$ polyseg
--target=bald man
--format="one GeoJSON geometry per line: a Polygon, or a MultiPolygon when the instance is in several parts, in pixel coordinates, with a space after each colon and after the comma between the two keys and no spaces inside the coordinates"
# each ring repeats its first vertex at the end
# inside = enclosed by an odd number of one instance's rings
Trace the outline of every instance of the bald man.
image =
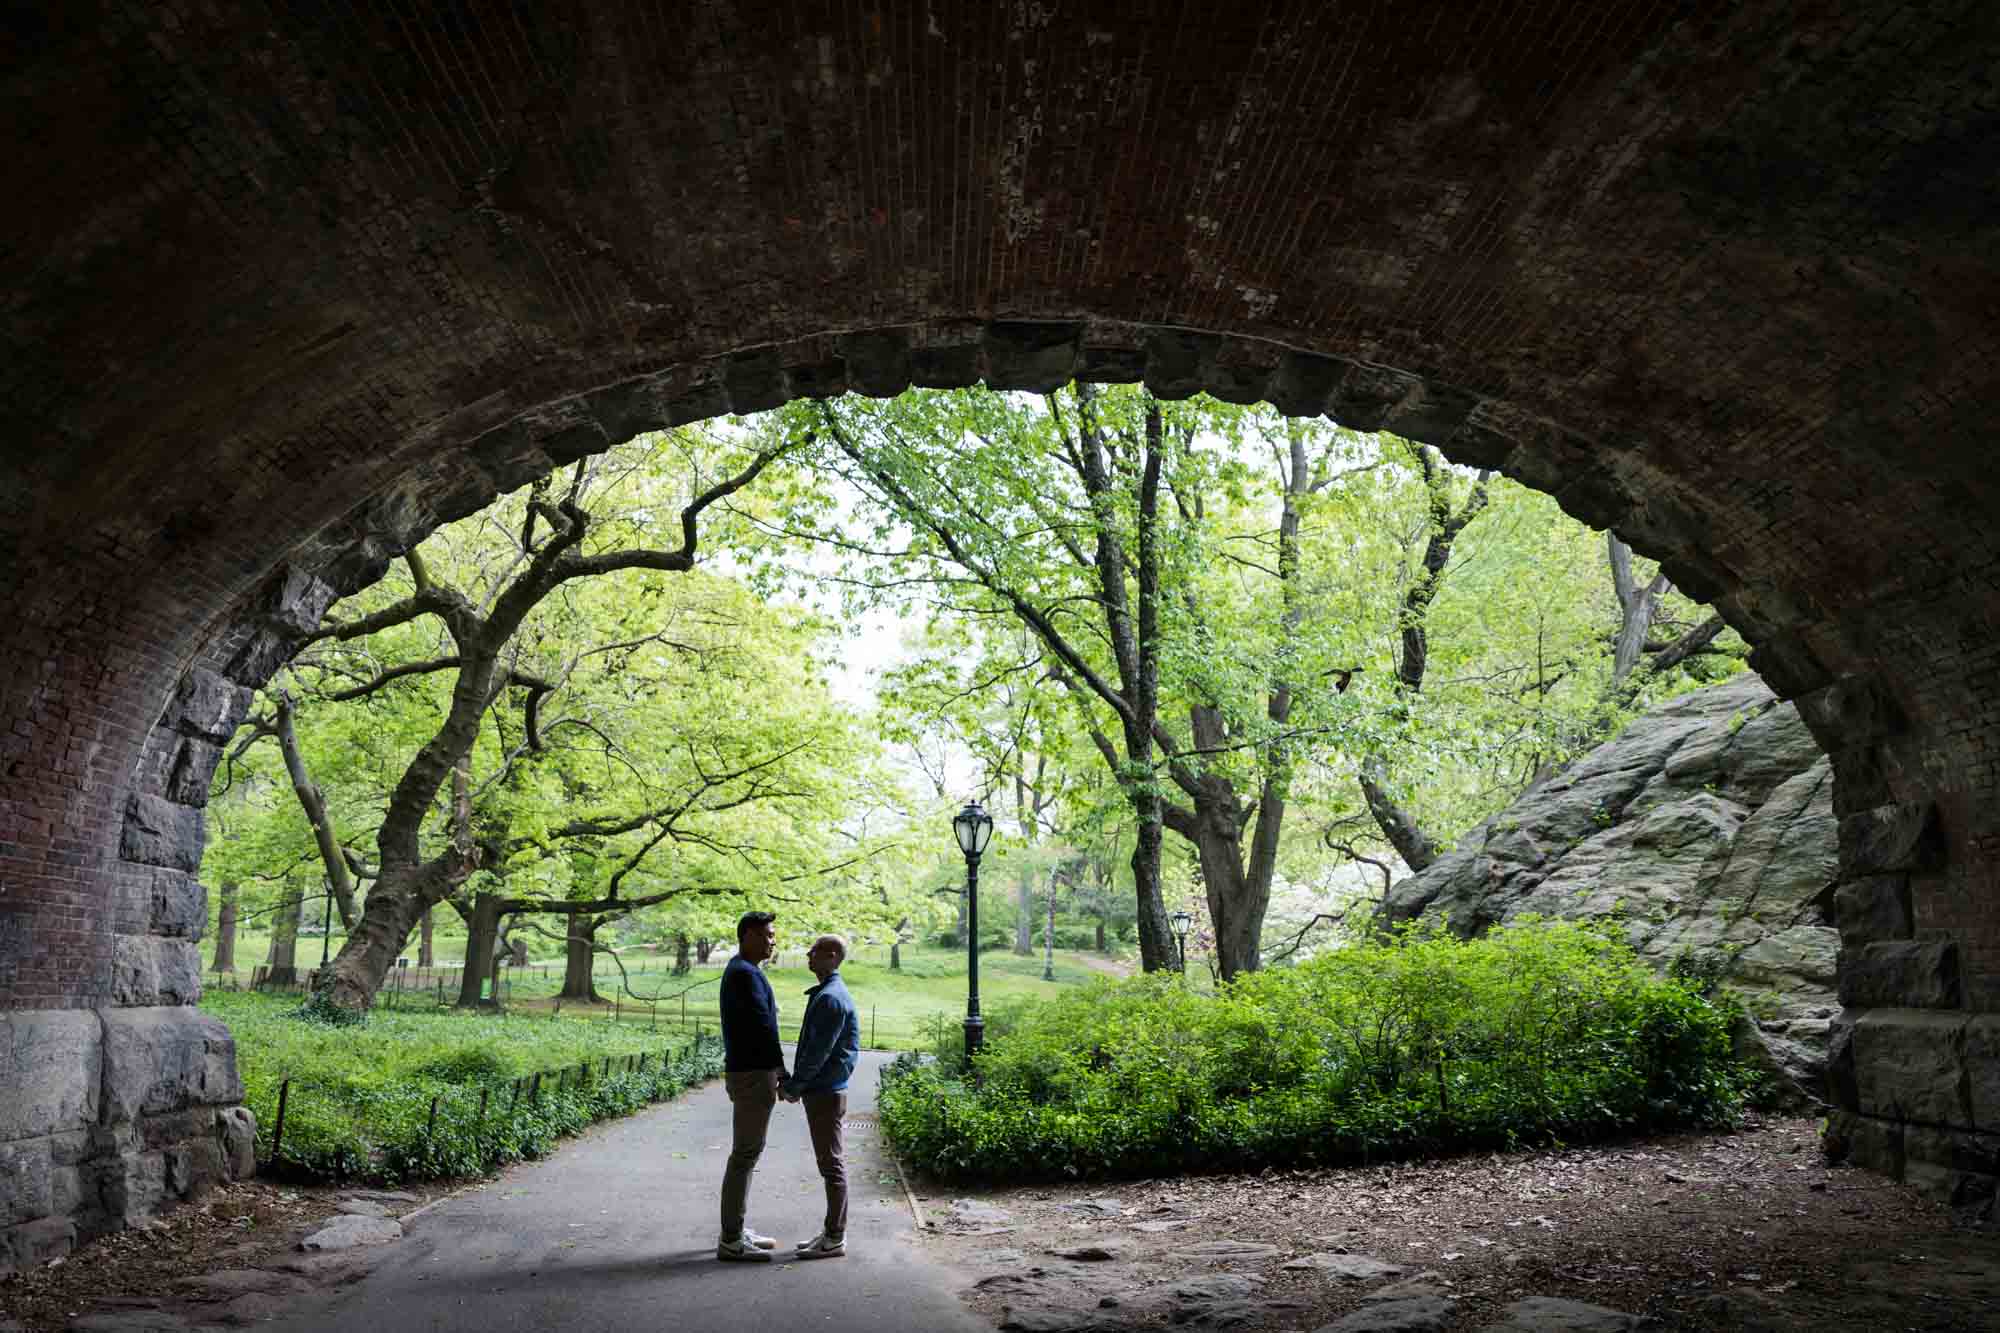
{"type": "Polygon", "coordinates": [[[859,1057],[859,1025],[855,1006],[838,971],[849,949],[842,936],[827,934],[817,937],[806,960],[820,983],[806,992],[808,999],[790,1075],[783,1081],[782,1096],[803,1104],[817,1163],[825,1185],[827,1205],[822,1233],[796,1247],[796,1259],[817,1259],[843,1256],[848,1196],[843,1157],[843,1132],[847,1101],[846,1089],[859,1057]]]}

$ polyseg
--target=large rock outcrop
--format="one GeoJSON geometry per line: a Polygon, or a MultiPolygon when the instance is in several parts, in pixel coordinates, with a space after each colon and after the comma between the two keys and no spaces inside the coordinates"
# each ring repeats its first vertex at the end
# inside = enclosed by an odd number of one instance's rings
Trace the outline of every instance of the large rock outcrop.
{"type": "Polygon", "coordinates": [[[1625,731],[1470,832],[1454,851],[1392,888],[1384,909],[1393,920],[1441,916],[1466,936],[1523,915],[1622,919],[1635,948],[1664,971],[1679,965],[1737,991],[1747,1010],[1743,1049],[1796,1092],[1822,1099],[1829,1026],[1839,1010],[1834,973],[1841,940],[1832,923],[1838,840],[1829,765],[1791,703],[1780,703],[1758,676],[1748,674],[1681,697],[1633,721],[1625,731]]]}

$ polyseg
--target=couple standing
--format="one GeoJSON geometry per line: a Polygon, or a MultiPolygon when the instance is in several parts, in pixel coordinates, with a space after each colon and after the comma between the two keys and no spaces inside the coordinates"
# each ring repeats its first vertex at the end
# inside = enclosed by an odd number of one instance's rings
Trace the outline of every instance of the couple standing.
{"type": "Polygon", "coordinates": [[[744,1225],[750,1178],[765,1145],[770,1117],[779,1099],[803,1105],[819,1170],[824,1180],[827,1206],[821,1234],[798,1245],[791,1258],[816,1259],[843,1256],[848,1194],[843,1159],[843,1128],[847,1102],[846,1089],[859,1055],[859,1023],[853,1002],[838,972],[848,950],[844,938],[829,934],[817,936],[808,955],[808,965],[821,984],[810,989],[791,1073],[787,1074],[780,1045],[774,994],[759,965],[774,955],[776,934],[773,913],[752,911],[738,920],[738,953],[727,964],[720,987],[721,1024],[725,1047],[725,1083],[733,1109],[733,1141],[722,1185],[718,1260],[768,1263],[779,1242],[744,1225]]]}

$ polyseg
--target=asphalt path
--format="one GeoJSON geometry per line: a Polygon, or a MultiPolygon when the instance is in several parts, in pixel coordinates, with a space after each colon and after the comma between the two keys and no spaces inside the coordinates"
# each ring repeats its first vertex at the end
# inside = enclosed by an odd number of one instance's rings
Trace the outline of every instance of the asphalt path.
{"type": "Polygon", "coordinates": [[[579,1135],[542,1162],[523,1164],[420,1213],[406,1224],[407,1235],[364,1280],[328,1296],[324,1306],[272,1326],[290,1333],[417,1330],[456,1333],[680,1329],[735,1333],[888,1333],[987,1329],[953,1295],[963,1280],[929,1258],[916,1242],[914,1223],[893,1165],[881,1149],[873,1116],[877,1075],[888,1056],[865,1052],[851,1085],[846,1151],[851,1195],[846,1257],[806,1262],[784,1259],[792,1245],[817,1233],[825,1201],[800,1107],[780,1103],[752,1186],[749,1225],[780,1240],[777,1261],[766,1265],[716,1261],[720,1182],[730,1142],[730,1106],[719,1078],[673,1101],[579,1135]]]}

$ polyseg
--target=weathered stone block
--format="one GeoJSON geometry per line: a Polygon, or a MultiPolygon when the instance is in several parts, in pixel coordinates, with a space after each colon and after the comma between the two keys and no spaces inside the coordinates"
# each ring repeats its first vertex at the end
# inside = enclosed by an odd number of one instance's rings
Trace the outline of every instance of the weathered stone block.
{"type": "Polygon", "coordinates": [[[1858,948],[1871,942],[1907,940],[1914,934],[1909,881],[1906,875],[1879,875],[1844,881],[1837,886],[1834,897],[1837,924],[1844,947],[1858,948]]]}
{"type": "Polygon", "coordinates": [[[1843,1014],[1832,1022],[1828,1030],[1825,1080],[1827,1097],[1835,1107],[1845,1111],[1857,1111],[1859,1102],[1853,1038],[1854,1016],[1843,1014]]]}
{"type": "Polygon", "coordinates": [[[216,1111],[216,1128],[221,1150],[223,1166],[229,1180],[244,1180],[253,1177],[256,1169],[256,1142],[257,1120],[248,1107],[236,1106],[216,1111]]]}
{"type": "Polygon", "coordinates": [[[698,380],[690,384],[671,398],[667,405],[668,425],[679,425],[727,414],[731,409],[728,392],[719,380],[698,380]]]}
{"type": "Polygon", "coordinates": [[[214,1108],[204,1105],[197,1105],[182,1110],[142,1117],[135,1125],[137,1147],[142,1150],[154,1151],[177,1148],[193,1140],[205,1140],[213,1138],[214,1108]]]}
{"type": "Polygon", "coordinates": [[[1843,869],[1851,876],[1933,869],[1942,861],[1943,846],[1934,803],[1920,802],[1879,806],[1844,816],[1839,820],[1839,842],[1843,869]]]}
{"type": "MultiPolygon", "coordinates": [[[[979,382],[980,346],[969,342],[962,344],[914,348],[911,359],[912,383],[919,387],[946,389],[965,388],[979,382]]],[[[1126,380],[1136,379],[1139,373],[1135,370],[1126,380]]]]}
{"type": "Polygon", "coordinates": [[[102,1028],[97,1013],[85,1010],[45,1011],[0,1011],[0,1139],[21,1139],[74,1130],[96,1122],[99,1114],[99,1071],[102,1049],[102,1028]]]}
{"type": "Polygon", "coordinates": [[[204,667],[194,666],[182,677],[161,720],[162,725],[184,736],[200,737],[216,742],[227,741],[247,712],[251,701],[251,691],[204,667]]]}
{"type": "Polygon", "coordinates": [[[1958,951],[1956,941],[1880,941],[1842,950],[1839,969],[1839,999],[1844,1006],[1855,1008],[1951,1008],[1960,1005],[1961,990],[1958,951]]]}
{"type": "Polygon", "coordinates": [[[1847,674],[1820,688],[1797,697],[1796,702],[1802,714],[1818,736],[1839,737],[1848,743],[1871,741],[1901,733],[1907,727],[1907,720],[1900,706],[1874,678],[1847,674]]]}
{"type": "Polygon", "coordinates": [[[769,410],[783,405],[789,397],[784,368],[776,348],[764,348],[730,357],[723,362],[723,382],[728,398],[730,411],[737,414],[747,414],[769,410]]]}
{"type": "Polygon", "coordinates": [[[205,807],[214,773],[223,753],[223,745],[196,737],[184,737],[172,757],[164,791],[165,797],[176,803],[196,807],[205,807]]]}
{"type": "MultiPolygon", "coordinates": [[[[329,605],[335,600],[336,590],[334,586],[313,573],[289,566],[274,583],[264,613],[265,617],[281,630],[294,635],[305,635],[315,630],[329,605]]],[[[216,739],[227,740],[226,734],[216,739]]]]}
{"type": "Polygon", "coordinates": [[[1371,432],[1383,429],[1389,417],[1404,400],[1417,390],[1419,383],[1413,376],[1383,367],[1353,362],[1330,398],[1328,414],[1338,424],[1353,430],[1371,432]]]}
{"type": "Polygon", "coordinates": [[[1982,1013],[1972,1015],[1967,1022],[1965,1036],[1965,1063],[1968,1076],[1967,1089],[1971,1126],[1987,1134],[2000,1134],[2000,1014],[1982,1013]]]}
{"type": "Polygon", "coordinates": [[[112,1124],[137,1120],[140,1116],[181,1110],[194,1105],[217,1105],[241,1101],[242,1086],[235,1069],[233,1040],[220,1022],[191,1008],[177,1006],[104,1011],[103,1119],[112,1124]]]}
{"type": "Polygon", "coordinates": [[[493,484],[498,492],[509,492],[548,473],[553,463],[542,450],[534,434],[523,423],[515,421],[494,429],[481,436],[468,450],[469,459],[493,484]]]}
{"type": "Polygon", "coordinates": [[[128,1225],[135,1225],[153,1215],[168,1197],[166,1156],[162,1151],[124,1154],[103,1164],[98,1177],[99,1192],[108,1213],[128,1225]]]}
{"type": "Polygon", "coordinates": [[[132,1006],[169,1005],[191,1005],[199,1000],[201,960],[198,947],[193,941],[152,935],[119,934],[114,937],[112,997],[116,1004],[132,1006]]]}
{"type": "Polygon", "coordinates": [[[164,866],[192,873],[198,868],[205,838],[202,810],[174,802],[160,796],[135,793],[129,797],[120,840],[120,858],[126,861],[150,866],[164,866]]]}
{"type": "Polygon", "coordinates": [[[982,341],[987,385],[997,390],[1022,390],[1041,393],[1053,392],[1074,378],[1079,359],[1082,325],[1068,322],[995,322],[986,327],[982,341]]]}
{"type": "Polygon", "coordinates": [[[1480,401],[1478,394],[1429,381],[1420,381],[1413,392],[1401,399],[1389,413],[1386,428],[1408,439],[1440,445],[1449,440],[1466,421],[1480,401]]]}
{"type": "MultiPolygon", "coordinates": [[[[906,335],[896,330],[876,330],[846,334],[837,340],[837,348],[846,363],[846,377],[856,391],[869,397],[888,398],[902,392],[911,383],[911,349],[906,335]]],[[[794,389],[801,388],[796,370],[793,375],[794,389]]]]}
{"type": "Polygon", "coordinates": [[[1347,367],[1333,358],[1289,351],[1282,357],[1267,386],[1270,401],[1284,415],[1296,417],[1315,417],[1324,412],[1333,390],[1347,367]]]}
{"type": "Polygon", "coordinates": [[[48,1216],[53,1211],[50,1144],[47,1137],[38,1137],[0,1143],[0,1227],[48,1216]]]}
{"type": "Polygon", "coordinates": [[[2000,1182],[2000,1136],[1914,1126],[1904,1130],[1904,1180],[1924,1193],[1956,1207],[1991,1206],[2000,1182]]]}
{"type": "Polygon", "coordinates": [[[1126,346],[1086,345],[1082,350],[1076,376],[1078,380],[1095,384],[1127,384],[1139,382],[1145,378],[1147,359],[1144,349],[1126,346]]]}
{"type": "Polygon", "coordinates": [[[1967,1127],[1972,1123],[1962,1090],[1967,1016],[1963,1014],[1887,1009],[1863,1013],[1855,1023],[1852,1035],[1857,1107],[1863,1114],[1944,1126],[1967,1127]]]}
{"type": "Polygon", "coordinates": [[[205,932],[207,916],[207,889],[199,878],[187,873],[161,867],[155,868],[151,878],[148,909],[149,928],[152,934],[190,941],[199,941],[205,932]]]}
{"type": "Polygon", "coordinates": [[[51,1215],[73,1219],[94,1202],[86,1193],[83,1170],[75,1166],[52,1166],[50,1172],[51,1215]]]}
{"type": "MultiPolygon", "coordinates": [[[[790,365],[785,370],[792,394],[798,398],[821,399],[838,397],[851,389],[847,364],[841,360],[790,365]]],[[[894,395],[875,395],[885,397],[894,395]]]]}
{"type": "Polygon", "coordinates": [[[1821,688],[1833,678],[1801,634],[1789,633],[1775,636],[1754,645],[1750,655],[1750,667],[1767,682],[1780,698],[1792,699],[1821,688]]]}
{"type": "Polygon", "coordinates": [[[54,1259],[68,1255],[75,1247],[77,1236],[75,1225],[65,1218],[44,1218],[0,1231],[0,1276],[8,1276],[15,1272],[45,1264],[54,1259]]]}
{"type": "Polygon", "coordinates": [[[1835,1164],[1848,1163],[1880,1172],[1896,1179],[1901,1179],[1904,1165],[1904,1124],[1894,1121],[1886,1121],[1848,1111],[1835,1111],[1829,1117],[1822,1145],[1827,1160],[1835,1164]]]}

